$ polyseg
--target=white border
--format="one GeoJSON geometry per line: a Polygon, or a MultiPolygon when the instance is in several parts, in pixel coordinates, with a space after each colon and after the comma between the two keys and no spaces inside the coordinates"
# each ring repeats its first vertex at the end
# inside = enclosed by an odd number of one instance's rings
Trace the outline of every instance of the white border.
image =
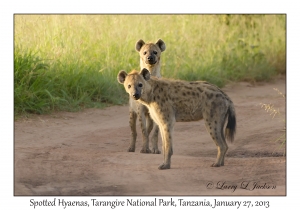
{"type": "MultiPolygon", "coordinates": [[[[13,14],[18,13],[110,13],[118,14],[121,13],[167,13],[171,14],[178,13],[240,13],[278,13],[287,14],[287,120],[287,134],[288,140],[287,144],[288,148],[287,157],[288,162],[287,167],[287,197],[266,197],[265,199],[270,200],[272,205],[269,209],[297,206],[298,202],[299,180],[299,164],[297,160],[299,152],[296,144],[299,144],[299,138],[295,131],[299,127],[297,118],[299,107],[298,103],[299,93],[298,83],[300,77],[298,77],[300,71],[297,60],[299,60],[299,11],[296,3],[284,1],[259,1],[255,0],[249,1],[242,1],[238,0],[232,1],[192,1],[188,0],[182,1],[160,1],[156,0],[146,1],[111,0],[107,1],[69,1],[56,0],[50,1],[26,1],[18,0],[10,1],[4,0],[1,4],[0,22],[1,24],[0,39],[1,53],[0,57],[1,63],[1,99],[1,143],[1,172],[0,209],[34,209],[29,204],[30,197],[14,197],[13,194],[13,89],[13,14]]],[[[225,197],[224,200],[263,200],[265,197],[246,197],[225,197]]],[[[90,200],[90,197],[81,197],[85,200],[90,200]]],[[[67,198],[73,200],[72,196],[67,198]]],[[[142,198],[147,200],[147,196],[142,198]]],[[[41,209],[51,209],[46,207],[41,209]]],[[[207,199],[213,199],[208,196],[207,199]]],[[[76,197],[77,201],[80,197],[76,197]]]]}

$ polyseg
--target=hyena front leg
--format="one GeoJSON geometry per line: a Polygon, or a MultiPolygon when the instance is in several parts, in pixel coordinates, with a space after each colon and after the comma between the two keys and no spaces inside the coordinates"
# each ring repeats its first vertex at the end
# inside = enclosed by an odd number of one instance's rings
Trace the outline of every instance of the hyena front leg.
{"type": "Polygon", "coordinates": [[[148,120],[149,116],[148,111],[146,107],[140,104],[138,108],[139,110],[139,119],[142,132],[143,139],[142,150],[139,152],[144,153],[151,153],[151,150],[149,148],[149,137],[148,128],[151,132],[153,125],[154,124],[150,125],[152,124],[148,125],[151,127],[147,128],[147,124],[146,121],[148,120]]]}
{"type": "Polygon", "coordinates": [[[134,110],[130,110],[130,115],[129,113],[130,117],[129,123],[131,130],[131,138],[130,145],[127,151],[130,152],[135,152],[135,147],[137,135],[136,128],[136,124],[137,114],[134,110]]]}
{"type": "Polygon", "coordinates": [[[172,122],[167,122],[159,126],[159,129],[161,133],[162,141],[162,147],[164,158],[164,163],[159,166],[159,168],[160,170],[165,169],[170,169],[171,165],[171,156],[173,155],[172,140],[173,131],[174,125],[175,120],[170,121],[172,122]]]}

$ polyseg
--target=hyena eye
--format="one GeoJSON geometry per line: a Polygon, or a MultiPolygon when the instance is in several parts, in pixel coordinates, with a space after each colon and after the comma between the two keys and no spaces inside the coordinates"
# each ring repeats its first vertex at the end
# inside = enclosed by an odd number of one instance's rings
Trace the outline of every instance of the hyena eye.
{"type": "Polygon", "coordinates": [[[146,55],[148,53],[146,51],[142,54],[146,55]]]}
{"type": "Polygon", "coordinates": [[[156,56],[157,52],[157,51],[153,51],[153,52],[156,56]]]}
{"type": "Polygon", "coordinates": [[[141,83],[138,84],[139,87],[143,87],[143,84],[141,83]]]}
{"type": "Polygon", "coordinates": [[[128,89],[132,88],[131,87],[131,85],[128,85],[128,89]]]}

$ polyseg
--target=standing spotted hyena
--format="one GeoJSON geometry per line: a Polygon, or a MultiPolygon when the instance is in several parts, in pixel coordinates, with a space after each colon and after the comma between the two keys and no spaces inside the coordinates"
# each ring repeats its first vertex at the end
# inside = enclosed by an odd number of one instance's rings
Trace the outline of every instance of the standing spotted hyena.
{"type": "MultiPolygon", "coordinates": [[[[158,127],[149,116],[149,112],[147,108],[130,97],[129,100],[129,104],[130,118],[129,122],[131,130],[131,138],[130,145],[127,152],[135,152],[135,147],[137,135],[136,128],[136,120],[138,116],[140,123],[142,131],[143,143],[141,153],[150,153],[159,154],[160,152],[158,149],[158,137],[159,129],[158,127]],[[149,135],[152,129],[154,130],[152,137],[152,152],[149,148],[149,135]]],[[[160,70],[160,57],[162,52],[165,51],[166,47],[165,43],[160,39],[155,43],[146,43],[142,40],[137,41],[135,48],[139,52],[140,58],[140,65],[141,69],[146,68],[150,71],[150,74],[157,77],[161,77],[160,70]]]]}
{"type": "Polygon", "coordinates": [[[124,71],[120,71],[118,75],[118,82],[124,85],[126,91],[132,99],[139,102],[147,107],[153,120],[158,124],[162,138],[162,146],[164,157],[164,162],[158,169],[169,169],[171,165],[171,155],[173,154],[172,143],[173,138],[172,134],[174,125],[176,121],[180,122],[195,121],[204,119],[206,128],[217,147],[218,152],[216,162],[211,165],[215,167],[223,166],[225,155],[228,149],[225,137],[233,143],[236,126],[236,121],[234,105],[230,98],[221,90],[216,86],[203,81],[196,81],[192,82],[151,77],[150,72],[146,69],[142,69],[140,72],[134,71],[128,74],[124,71]],[[226,127],[224,135],[224,127],[226,120],[228,121],[226,127]]]}

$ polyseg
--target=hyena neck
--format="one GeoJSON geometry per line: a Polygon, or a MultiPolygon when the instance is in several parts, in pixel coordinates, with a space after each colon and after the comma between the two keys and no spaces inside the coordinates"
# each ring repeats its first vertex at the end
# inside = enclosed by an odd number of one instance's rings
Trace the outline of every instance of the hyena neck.
{"type": "Polygon", "coordinates": [[[155,76],[159,78],[161,77],[160,70],[160,62],[158,59],[157,63],[153,64],[154,65],[149,64],[145,64],[141,59],[140,61],[140,67],[141,69],[145,68],[148,69],[152,76],[155,76]]]}
{"type": "Polygon", "coordinates": [[[147,83],[145,86],[144,92],[143,93],[140,99],[139,100],[142,104],[147,106],[154,102],[155,102],[154,97],[154,92],[152,88],[153,84],[153,83],[155,79],[151,78],[147,83]]]}

